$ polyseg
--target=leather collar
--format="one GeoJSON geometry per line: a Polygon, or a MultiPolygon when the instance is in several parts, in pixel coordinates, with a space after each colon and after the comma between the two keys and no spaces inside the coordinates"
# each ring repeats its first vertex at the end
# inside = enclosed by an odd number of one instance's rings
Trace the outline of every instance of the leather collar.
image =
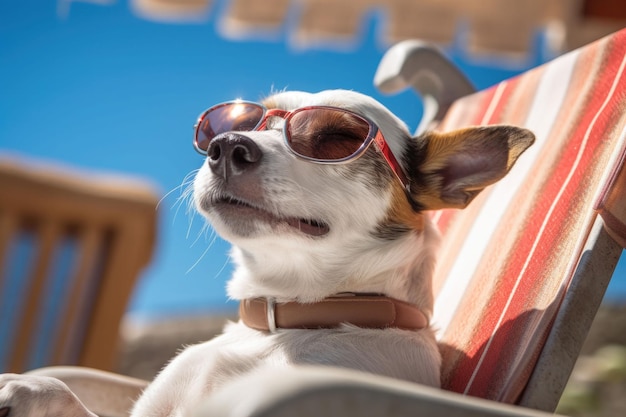
{"type": "Polygon", "coordinates": [[[417,330],[425,328],[429,325],[427,317],[419,308],[412,304],[381,295],[344,294],[326,298],[318,302],[310,303],[287,302],[277,303],[271,298],[261,298],[245,299],[240,302],[239,315],[244,324],[254,329],[273,332],[277,329],[308,329],[335,328],[343,324],[350,324],[358,327],[379,329],[388,328],[397,328],[407,330],[417,330]]]}

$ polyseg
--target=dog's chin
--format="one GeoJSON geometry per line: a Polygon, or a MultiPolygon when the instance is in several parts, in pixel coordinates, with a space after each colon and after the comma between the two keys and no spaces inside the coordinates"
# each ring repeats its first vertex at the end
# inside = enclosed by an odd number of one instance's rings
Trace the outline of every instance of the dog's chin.
{"type": "Polygon", "coordinates": [[[214,200],[207,212],[211,213],[209,217],[216,216],[226,229],[227,234],[244,237],[253,237],[264,233],[295,233],[309,237],[318,238],[325,236],[331,231],[328,224],[320,220],[277,215],[267,210],[230,197],[214,200]]]}

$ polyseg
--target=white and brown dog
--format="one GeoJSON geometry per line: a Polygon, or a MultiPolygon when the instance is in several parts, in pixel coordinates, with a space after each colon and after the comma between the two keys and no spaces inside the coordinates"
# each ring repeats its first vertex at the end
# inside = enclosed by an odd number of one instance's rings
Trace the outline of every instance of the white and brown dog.
{"type": "MultiPolygon", "coordinates": [[[[195,146],[207,157],[194,182],[195,205],[221,236],[232,243],[236,270],[228,285],[228,296],[241,301],[241,321],[227,325],[223,334],[213,340],[186,348],[159,375],[135,404],[132,416],[183,416],[220,386],[260,367],[286,367],[302,364],[344,367],[438,387],[440,379],[440,358],[435,337],[427,322],[434,306],[431,285],[438,235],[426,211],[450,207],[463,208],[486,186],[500,180],[534,139],[532,132],[511,126],[474,127],[448,133],[427,133],[413,138],[403,123],[373,98],[350,91],[333,90],[319,93],[283,92],[269,97],[260,104],[239,101],[217,105],[201,115],[196,129],[195,146]]],[[[36,377],[10,375],[0,378],[0,411],[13,417],[32,415],[91,415],[63,385],[36,377]],[[61,397],[76,410],[52,413],[61,397]],[[26,400],[24,395],[37,391],[40,395],[26,400]],[[38,390],[23,389],[38,383],[42,385],[38,390]]]]}

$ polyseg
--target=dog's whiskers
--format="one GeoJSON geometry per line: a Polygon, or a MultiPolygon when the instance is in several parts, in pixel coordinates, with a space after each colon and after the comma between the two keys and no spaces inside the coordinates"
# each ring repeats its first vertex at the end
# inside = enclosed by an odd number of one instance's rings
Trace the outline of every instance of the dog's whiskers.
{"type": "Polygon", "coordinates": [[[191,228],[192,222],[193,224],[193,219],[197,213],[195,209],[194,203],[193,192],[193,182],[191,182],[186,190],[181,195],[177,201],[178,206],[176,212],[175,217],[185,201],[186,201],[187,205],[185,212],[190,218],[189,228],[191,228]]]}
{"type": "Polygon", "coordinates": [[[193,180],[195,176],[199,169],[193,170],[184,177],[180,184],[168,192],[161,198],[157,204],[157,210],[165,200],[167,198],[173,193],[178,190],[182,190],[184,186],[187,187],[181,194],[177,199],[174,205],[176,205],[180,200],[186,196],[189,184],[193,184],[193,180]]]}
{"type": "MultiPolygon", "coordinates": [[[[191,245],[191,247],[192,247],[197,243],[201,236],[203,236],[203,234],[206,239],[211,239],[210,243],[209,241],[209,246],[213,245],[216,239],[216,234],[214,230],[210,225],[209,223],[205,222],[202,226],[200,232],[199,230],[198,235],[194,240],[191,245]],[[211,234],[207,235],[207,233],[209,230],[211,234]]],[[[186,239],[187,237],[188,240],[191,229],[191,224],[188,229],[186,239]]]]}
{"type": "Polygon", "coordinates": [[[187,274],[195,268],[200,262],[204,257],[210,248],[211,248],[212,244],[209,245],[208,244],[204,251],[196,261],[186,272],[186,274],[187,274]]]}
{"type": "MultiPolygon", "coordinates": [[[[196,169],[188,173],[183,179],[179,185],[175,187],[163,196],[157,204],[157,208],[171,195],[175,192],[181,191],[172,205],[171,209],[176,209],[173,218],[174,223],[180,210],[186,202],[186,207],[185,212],[188,216],[189,221],[186,235],[186,239],[190,238],[191,233],[197,212],[195,208],[194,200],[193,196],[194,190],[193,186],[196,174],[200,171],[196,169]]],[[[204,223],[199,231],[197,236],[189,247],[193,247],[200,239],[203,236],[210,241],[204,251],[196,261],[185,273],[188,273],[195,268],[208,252],[217,240],[217,236],[215,232],[208,223],[204,223]],[[210,230],[210,234],[206,233],[210,230]]]]}
{"type": "Polygon", "coordinates": [[[218,278],[225,269],[229,262],[228,260],[229,259],[225,260],[222,266],[219,271],[215,274],[214,278],[218,278]]]}
{"type": "MultiPolygon", "coordinates": [[[[188,273],[194,269],[206,255],[211,248],[215,243],[217,239],[217,235],[212,228],[210,228],[208,224],[204,224],[196,239],[194,241],[191,246],[195,245],[195,244],[203,234],[205,234],[207,230],[211,230],[211,239],[203,252],[193,265],[185,272],[188,273]]],[[[224,269],[224,265],[220,271],[220,272],[224,269]]]]}
{"type": "Polygon", "coordinates": [[[186,213],[193,212],[193,199],[189,197],[191,197],[193,193],[193,183],[195,175],[200,169],[196,169],[187,174],[183,179],[180,185],[177,186],[164,195],[158,203],[157,208],[173,193],[178,190],[182,190],[176,200],[172,205],[170,209],[176,209],[173,218],[172,222],[175,222],[176,219],[181,206],[183,205],[183,202],[187,201],[187,208],[186,213]]]}

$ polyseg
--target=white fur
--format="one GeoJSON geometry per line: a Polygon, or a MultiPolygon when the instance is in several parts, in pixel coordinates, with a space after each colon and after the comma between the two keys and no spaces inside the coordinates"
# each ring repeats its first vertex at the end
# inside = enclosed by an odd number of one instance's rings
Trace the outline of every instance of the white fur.
{"type": "MultiPolygon", "coordinates": [[[[312,302],[340,292],[376,292],[416,304],[429,316],[432,311],[431,277],[437,233],[427,218],[424,230],[412,232],[392,241],[373,237],[372,232],[386,217],[390,208],[392,184],[379,190],[368,187],[365,173],[355,172],[355,165],[318,165],[297,159],[286,149],[278,123],[270,130],[244,133],[263,151],[263,161],[250,189],[268,212],[280,218],[290,217],[323,220],[331,229],[326,236],[312,237],[286,226],[273,227],[260,221],[255,224],[255,233],[244,237],[234,232],[229,222],[210,210],[203,212],[219,234],[234,244],[232,255],[237,267],[227,287],[229,296],[234,299],[270,296],[280,301],[293,300],[312,302]]],[[[280,330],[274,334],[253,330],[240,323],[227,324],[222,335],[210,341],[187,348],[168,365],[147,389],[134,408],[132,416],[184,416],[216,388],[243,374],[263,366],[285,367],[300,364],[311,364],[345,367],[435,386],[439,385],[440,356],[431,330],[407,331],[395,329],[374,330],[345,325],[337,330],[280,330]]],[[[381,129],[395,154],[400,156],[409,134],[405,126],[384,107],[369,97],[354,92],[334,90],[315,94],[296,92],[280,93],[270,99],[278,107],[288,110],[310,105],[331,105],[350,109],[373,120],[381,129]]],[[[196,176],[193,195],[199,204],[221,181],[205,163],[196,176]]]]}
{"type": "MultiPolygon", "coordinates": [[[[204,213],[219,233],[234,244],[232,256],[237,266],[228,288],[229,297],[236,299],[269,296],[282,300],[315,301],[340,292],[377,292],[414,303],[428,313],[432,310],[429,278],[437,233],[428,222],[423,232],[413,233],[395,241],[382,241],[369,234],[387,215],[391,197],[389,189],[368,189],[362,181],[346,182],[346,174],[352,169],[350,164],[329,167],[298,160],[287,151],[279,130],[245,133],[262,149],[264,157],[259,183],[273,213],[279,216],[322,219],[330,224],[329,234],[316,240],[292,230],[274,230],[261,224],[259,233],[249,238],[237,237],[216,213],[204,213]],[[418,289],[412,293],[406,292],[409,287],[418,289]]],[[[335,330],[281,330],[276,334],[269,334],[250,329],[240,322],[226,327],[224,334],[209,342],[187,348],[160,375],[138,403],[133,415],[179,415],[228,380],[263,365],[288,366],[295,364],[316,364],[346,367],[435,386],[439,385],[439,355],[434,337],[429,329],[415,331],[362,329],[350,326],[335,330]],[[185,399],[168,394],[177,385],[177,392],[185,392],[185,399]]],[[[348,108],[375,121],[383,131],[391,147],[400,156],[402,144],[399,139],[409,136],[401,122],[369,97],[346,91],[327,91],[317,94],[283,92],[271,100],[286,110],[312,105],[330,105],[348,108]]],[[[205,163],[198,174],[195,183],[195,197],[199,202],[215,181],[219,181],[205,163]]]]}
{"type": "Polygon", "coordinates": [[[70,417],[97,417],[95,414],[86,409],[78,398],[69,389],[64,383],[55,378],[40,376],[9,374],[0,374],[0,415],[3,415],[3,407],[11,407],[8,417],[59,417],[63,416],[70,417]]]}

